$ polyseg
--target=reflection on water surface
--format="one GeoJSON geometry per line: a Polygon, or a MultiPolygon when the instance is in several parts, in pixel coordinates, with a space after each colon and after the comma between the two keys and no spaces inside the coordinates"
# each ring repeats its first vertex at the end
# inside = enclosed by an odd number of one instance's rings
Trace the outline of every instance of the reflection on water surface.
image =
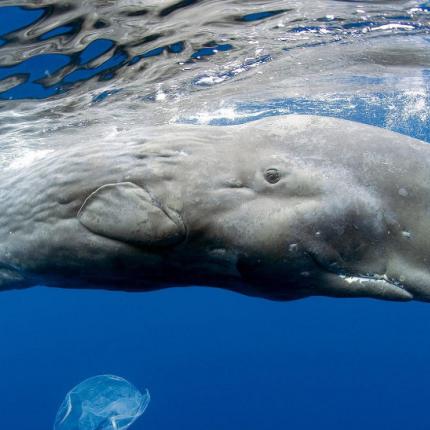
{"type": "Polygon", "coordinates": [[[123,1],[17,1],[5,0],[0,9],[0,103],[0,131],[4,137],[1,158],[5,163],[22,151],[43,145],[38,139],[56,130],[102,122],[128,127],[177,121],[220,124],[240,122],[263,116],[294,112],[332,115],[379,125],[428,140],[430,61],[430,3],[421,1],[347,1],[333,0],[243,1],[237,0],[123,1]]]}

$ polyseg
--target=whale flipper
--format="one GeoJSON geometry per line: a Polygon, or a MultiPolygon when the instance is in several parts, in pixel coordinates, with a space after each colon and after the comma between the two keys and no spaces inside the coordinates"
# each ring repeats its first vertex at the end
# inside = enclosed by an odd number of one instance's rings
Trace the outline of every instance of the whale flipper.
{"type": "Polygon", "coordinates": [[[122,182],[113,184],[107,184],[102,186],[89,195],[78,212],[78,219],[87,229],[96,234],[124,242],[130,242],[145,247],[170,245],[178,243],[184,240],[186,235],[185,228],[180,217],[177,213],[159,206],[147,191],[131,182],[122,182]]]}

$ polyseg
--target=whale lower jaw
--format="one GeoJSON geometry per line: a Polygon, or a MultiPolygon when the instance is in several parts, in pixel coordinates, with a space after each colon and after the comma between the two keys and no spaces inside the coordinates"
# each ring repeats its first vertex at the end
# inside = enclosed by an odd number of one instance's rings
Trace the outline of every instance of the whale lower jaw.
{"type": "Polygon", "coordinates": [[[329,284],[326,291],[328,294],[340,297],[367,297],[387,300],[402,301],[409,301],[414,299],[414,296],[408,291],[404,285],[397,281],[390,278],[386,275],[372,274],[360,275],[362,274],[332,273],[326,273],[329,277],[329,284]]]}

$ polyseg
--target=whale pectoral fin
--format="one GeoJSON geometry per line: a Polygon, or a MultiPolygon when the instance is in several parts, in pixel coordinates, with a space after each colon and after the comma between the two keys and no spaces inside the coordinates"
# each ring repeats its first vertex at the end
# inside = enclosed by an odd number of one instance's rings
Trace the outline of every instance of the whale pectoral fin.
{"type": "Polygon", "coordinates": [[[147,191],[131,182],[120,183],[103,185],[92,193],[84,202],[77,215],[79,220],[87,229],[96,234],[124,242],[130,242],[144,247],[159,246],[164,246],[176,244],[184,240],[186,235],[185,227],[180,217],[176,212],[159,207],[147,191]]]}

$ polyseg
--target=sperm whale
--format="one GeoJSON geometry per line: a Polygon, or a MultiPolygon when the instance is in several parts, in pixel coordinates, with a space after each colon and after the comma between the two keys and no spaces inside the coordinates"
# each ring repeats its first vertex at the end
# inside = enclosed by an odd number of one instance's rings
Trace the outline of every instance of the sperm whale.
{"type": "Polygon", "coordinates": [[[231,126],[170,125],[119,130],[109,134],[98,128],[52,137],[58,144],[29,163],[12,163],[0,173],[0,289],[26,288],[38,284],[68,288],[95,288],[131,291],[145,291],[173,286],[199,285],[230,289],[244,294],[276,300],[290,300],[315,295],[338,297],[369,297],[391,300],[430,300],[430,146],[424,142],[384,129],[335,118],[301,115],[289,115],[262,119],[246,124],[231,126]]]}

